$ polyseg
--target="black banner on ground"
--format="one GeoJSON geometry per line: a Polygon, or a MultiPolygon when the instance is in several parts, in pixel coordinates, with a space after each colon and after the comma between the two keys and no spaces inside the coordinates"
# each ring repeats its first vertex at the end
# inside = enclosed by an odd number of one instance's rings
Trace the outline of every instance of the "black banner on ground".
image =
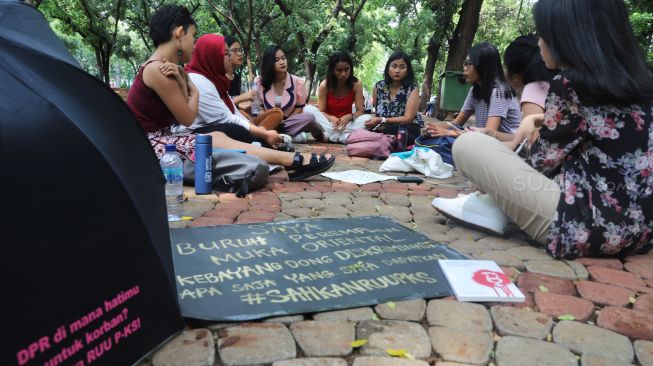
{"type": "Polygon", "coordinates": [[[179,229],[171,229],[176,283],[183,316],[206,320],[241,321],[273,316],[340,309],[377,304],[393,300],[449,296],[452,292],[437,263],[438,259],[465,259],[463,255],[433,241],[384,217],[362,217],[342,219],[297,220],[282,222],[179,229]]]}

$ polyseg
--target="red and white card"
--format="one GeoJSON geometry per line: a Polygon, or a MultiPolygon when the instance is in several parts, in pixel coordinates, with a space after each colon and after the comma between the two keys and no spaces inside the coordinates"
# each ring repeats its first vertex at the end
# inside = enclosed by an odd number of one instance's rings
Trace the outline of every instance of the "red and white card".
{"type": "Polygon", "coordinates": [[[511,282],[509,278],[494,261],[478,260],[439,260],[438,263],[448,281],[458,301],[491,302],[525,302],[525,295],[511,282]]]}

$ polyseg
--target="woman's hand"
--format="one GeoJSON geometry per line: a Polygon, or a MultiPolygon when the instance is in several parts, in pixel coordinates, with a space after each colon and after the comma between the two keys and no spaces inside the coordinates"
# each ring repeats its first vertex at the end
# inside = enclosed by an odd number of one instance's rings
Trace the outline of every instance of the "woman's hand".
{"type": "Polygon", "coordinates": [[[176,64],[172,62],[168,61],[165,58],[161,60],[163,62],[159,67],[159,69],[163,75],[167,77],[171,77],[177,79],[178,82],[180,82],[181,76],[179,70],[179,66],[176,64]]]}
{"type": "Polygon", "coordinates": [[[517,134],[522,140],[524,136],[528,138],[528,142],[529,146],[532,145],[539,136],[539,130],[543,123],[544,115],[542,114],[533,114],[528,116],[523,119],[518,130],[517,134]]]}
{"type": "Polygon", "coordinates": [[[274,148],[277,148],[278,146],[282,141],[282,139],[276,130],[268,130],[265,132],[265,136],[264,141],[269,145],[274,148]]]}
{"type": "Polygon", "coordinates": [[[349,114],[339,118],[338,122],[334,126],[336,131],[341,132],[345,130],[348,124],[352,121],[352,117],[354,117],[350,114],[349,114]]]}
{"type": "Polygon", "coordinates": [[[372,129],[378,125],[381,121],[381,117],[374,117],[369,120],[365,122],[365,127],[368,129],[372,129]]]}
{"type": "Polygon", "coordinates": [[[449,129],[446,127],[440,124],[432,123],[430,123],[426,125],[426,129],[430,136],[435,137],[447,136],[456,137],[460,135],[460,133],[456,131],[449,129]]]}

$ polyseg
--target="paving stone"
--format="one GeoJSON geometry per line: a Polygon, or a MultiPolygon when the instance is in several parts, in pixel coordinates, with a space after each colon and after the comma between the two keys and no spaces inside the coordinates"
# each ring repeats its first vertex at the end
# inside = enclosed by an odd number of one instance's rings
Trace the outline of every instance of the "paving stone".
{"type": "Polygon", "coordinates": [[[289,199],[295,200],[298,199],[320,199],[324,198],[324,194],[320,192],[312,191],[306,191],[304,192],[300,192],[296,194],[297,196],[296,198],[292,197],[292,194],[284,194],[284,198],[289,199]]]}
{"type": "Polygon", "coordinates": [[[626,270],[637,275],[638,276],[643,279],[653,279],[653,261],[647,261],[641,260],[643,261],[637,261],[625,262],[624,266],[626,270]]]}
{"type": "Polygon", "coordinates": [[[326,205],[326,201],[325,203],[322,199],[314,198],[302,198],[297,200],[293,201],[293,204],[299,207],[311,209],[317,208],[326,205]]]}
{"type": "Polygon", "coordinates": [[[267,363],[271,363],[277,361],[296,357],[296,351],[295,342],[290,332],[284,325],[276,323],[249,323],[224,329],[219,332],[218,347],[221,361],[224,366],[247,365],[267,363]]]}
{"type": "Polygon", "coordinates": [[[642,366],[653,366],[653,342],[641,340],[634,341],[634,346],[637,357],[637,359],[642,366]]]}
{"type": "Polygon", "coordinates": [[[386,349],[404,349],[416,358],[423,358],[431,356],[431,344],[428,336],[425,330],[420,324],[411,322],[388,320],[368,320],[360,323],[357,328],[356,335],[356,339],[367,339],[369,342],[360,348],[360,354],[366,356],[388,356],[386,349]]]}
{"type": "Polygon", "coordinates": [[[574,261],[565,260],[564,262],[573,270],[576,276],[579,280],[587,280],[589,277],[589,273],[584,265],[578,262],[574,261]]]}
{"type": "Polygon", "coordinates": [[[155,353],[152,359],[153,366],[213,366],[215,362],[215,343],[211,332],[207,329],[195,329],[186,331],[173,339],[155,353]]]}
{"type": "Polygon", "coordinates": [[[325,320],[346,321],[350,321],[357,322],[367,320],[371,320],[374,314],[373,310],[369,307],[364,307],[360,308],[356,308],[334,311],[325,312],[314,314],[313,317],[314,320],[325,320]]]}
{"type": "Polygon", "coordinates": [[[227,218],[219,217],[201,217],[192,221],[189,226],[191,227],[214,226],[232,224],[233,220],[227,218]]]}
{"type": "Polygon", "coordinates": [[[351,342],[355,341],[355,329],[353,323],[345,321],[300,321],[292,324],[290,328],[292,334],[298,344],[306,356],[312,357],[317,356],[348,356],[352,351],[351,342]]]}
{"type": "Polygon", "coordinates": [[[553,324],[551,317],[545,314],[511,307],[501,306],[491,306],[491,312],[495,326],[501,336],[518,336],[539,339],[544,339],[550,331],[553,324]]]}
{"type": "Polygon", "coordinates": [[[457,239],[450,243],[449,247],[463,253],[470,254],[489,251],[491,248],[479,242],[472,240],[461,238],[463,239],[457,239]]]}
{"type": "Polygon", "coordinates": [[[375,311],[378,315],[381,318],[393,320],[416,321],[420,321],[424,317],[426,306],[426,301],[423,299],[416,299],[414,300],[399,301],[393,302],[393,307],[388,303],[380,304],[375,306],[375,311]]]}
{"type": "Polygon", "coordinates": [[[606,305],[625,306],[629,304],[629,299],[635,295],[633,291],[625,288],[592,281],[579,281],[576,285],[578,292],[584,298],[597,304],[606,305]]]}
{"type": "Polygon", "coordinates": [[[524,263],[519,259],[513,255],[504,250],[489,250],[475,253],[472,255],[474,259],[483,260],[488,260],[495,261],[498,265],[503,266],[514,267],[521,271],[526,268],[524,263]]]}
{"type": "Polygon", "coordinates": [[[511,248],[506,251],[519,259],[524,261],[539,260],[553,260],[552,256],[546,253],[544,249],[531,246],[521,246],[519,247],[511,248]]]}
{"type": "Polygon", "coordinates": [[[472,238],[472,240],[478,240],[489,235],[482,232],[470,229],[465,228],[461,226],[455,226],[446,234],[459,238],[468,238],[466,239],[472,238]]]}
{"type": "Polygon", "coordinates": [[[585,353],[589,353],[620,360],[626,362],[632,362],[634,356],[634,352],[631,344],[628,338],[606,329],[574,321],[560,321],[555,327],[553,331],[553,338],[554,342],[569,348],[573,351],[580,354],[585,353]]]}
{"type": "Polygon", "coordinates": [[[548,292],[536,291],[534,294],[534,299],[539,311],[546,314],[556,317],[568,314],[572,315],[579,321],[586,321],[594,314],[594,305],[591,301],[573,296],[563,295],[548,292]]]}
{"type": "Polygon", "coordinates": [[[591,277],[596,281],[633,289],[639,288],[647,285],[638,277],[630,272],[620,271],[608,268],[592,266],[587,267],[591,277]]]}
{"type": "Polygon", "coordinates": [[[429,366],[428,362],[420,360],[415,360],[400,358],[378,357],[356,357],[353,362],[353,366],[429,366]]]}
{"type": "Polygon", "coordinates": [[[428,324],[432,325],[462,329],[470,329],[484,331],[488,332],[492,330],[492,321],[489,313],[483,305],[471,303],[446,300],[430,300],[427,305],[427,316],[428,324]]]}
{"type": "Polygon", "coordinates": [[[609,306],[602,309],[599,313],[597,320],[597,324],[602,327],[613,330],[618,333],[623,334],[633,339],[653,340],[653,313],[649,313],[620,307],[609,306]]]}
{"type": "Polygon", "coordinates": [[[317,215],[318,214],[314,211],[308,208],[296,208],[292,209],[282,209],[281,213],[292,216],[292,217],[297,218],[307,218],[312,217],[317,215]]]}
{"type": "Polygon", "coordinates": [[[518,287],[524,291],[530,292],[539,291],[539,287],[543,286],[547,288],[549,292],[565,295],[576,295],[576,289],[571,281],[555,277],[527,272],[520,275],[517,283],[518,287]]]}
{"type": "Polygon", "coordinates": [[[648,287],[653,287],[653,279],[648,279],[650,280],[644,280],[648,287]]]}
{"type": "Polygon", "coordinates": [[[386,193],[382,193],[380,194],[380,198],[386,205],[395,206],[409,206],[410,202],[410,200],[409,196],[400,194],[386,193]]]}
{"type": "Polygon", "coordinates": [[[339,358],[301,358],[299,359],[293,359],[289,360],[275,361],[271,366],[347,366],[347,362],[343,359],[339,358]]]}
{"type": "Polygon", "coordinates": [[[429,329],[429,336],[434,350],[446,361],[450,361],[484,365],[489,361],[494,345],[492,334],[488,332],[471,332],[467,329],[459,329],[434,326],[429,329]]]}
{"type": "Polygon", "coordinates": [[[466,364],[454,362],[443,361],[440,361],[436,362],[435,366],[473,366],[470,364],[466,364]]]}
{"type": "Polygon", "coordinates": [[[495,250],[505,250],[518,247],[522,245],[522,242],[518,241],[515,239],[509,239],[501,238],[493,236],[488,236],[478,240],[478,243],[490,249],[495,250]]]}
{"type": "Polygon", "coordinates": [[[412,221],[412,215],[408,207],[398,206],[380,205],[378,210],[382,215],[387,216],[401,222],[407,222],[412,221]]]}
{"type": "Polygon", "coordinates": [[[524,294],[525,300],[524,302],[489,302],[485,305],[492,306],[498,306],[511,307],[519,309],[524,309],[531,312],[534,307],[534,301],[532,293],[524,291],[521,292],[524,294]]]}
{"type": "Polygon", "coordinates": [[[566,279],[573,280],[577,279],[575,272],[563,261],[555,260],[557,261],[549,260],[533,260],[525,262],[526,269],[530,272],[547,275],[561,278],[566,279]]]}
{"type": "Polygon", "coordinates": [[[290,316],[274,317],[263,320],[264,323],[273,323],[290,324],[299,321],[303,321],[305,316],[301,315],[292,315],[290,316]]]}
{"type": "Polygon", "coordinates": [[[276,212],[254,211],[246,211],[239,215],[235,223],[250,223],[267,222],[271,222],[276,216],[276,212]]]}
{"type": "Polygon", "coordinates": [[[274,220],[276,222],[280,222],[294,220],[295,218],[295,217],[288,215],[282,212],[278,213],[274,220]]]}
{"type": "Polygon", "coordinates": [[[352,204],[352,195],[348,193],[340,192],[327,192],[323,194],[324,200],[330,204],[346,205],[351,204],[352,204]]]}
{"type": "Polygon", "coordinates": [[[596,266],[619,270],[623,269],[623,265],[619,259],[609,258],[591,258],[586,257],[582,258],[578,258],[574,260],[574,261],[582,264],[587,267],[592,266],[596,266]]]}
{"type": "Polygon", "coordinates": [[[606,357],[587,353],[582,355],[581,360],[581,366],[628,366],[633,364],[625,362],[611,358],[606,357]]]}
{"type": "Polygon", "coordinates": [[[552,343],[533,339],[510,336],[500,338],[496,348],[495,357],[497,366],[520,366],[524,365],[551,366],[577,366],[577,358],[568,348],[552,343]]]}
{"type": "Polygon", "coordinates": [[[187,220],[179,220],[181,221],[168,222],[169,228],[184,228],[189,227],[192,222],[187,220]]]}
{"type": "Polygon", "coordinates": [[[636,302],[633,305],[633,309],[636,310],[646,312],[652,314],[653,314],[653,294],[645,294],[636,298],[636,302]]]}

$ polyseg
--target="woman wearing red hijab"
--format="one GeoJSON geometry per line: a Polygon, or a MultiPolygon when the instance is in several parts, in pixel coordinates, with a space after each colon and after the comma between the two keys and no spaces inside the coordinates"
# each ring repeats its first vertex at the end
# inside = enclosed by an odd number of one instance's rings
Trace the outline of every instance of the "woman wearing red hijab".
{"type": "MultiPolygon", "coordinates": [[[[189,77],[200,92],[198,113],[191,126],[185,126],[181,125],[175,128],[175,133],[207,133],[217,131],[223,132],[232,138],[243,142],[250,143],[257,139],[272,147],[276,147],[281,141],[278,133],[274,130],[268,130],[253,123],[239,112],[228,93],[230,86],[230,80],[226,75],[232,73],[232,55],[241,51],[240,45],[236,40],[228,49],[224,36],[213,34],[204,34],[196,42],[193,57],[185,69],[188,73],[189,77]]],[[[284,116],[274,116],[272,112],[259,118],[276,118],[280,121],[284,116]]]]}

